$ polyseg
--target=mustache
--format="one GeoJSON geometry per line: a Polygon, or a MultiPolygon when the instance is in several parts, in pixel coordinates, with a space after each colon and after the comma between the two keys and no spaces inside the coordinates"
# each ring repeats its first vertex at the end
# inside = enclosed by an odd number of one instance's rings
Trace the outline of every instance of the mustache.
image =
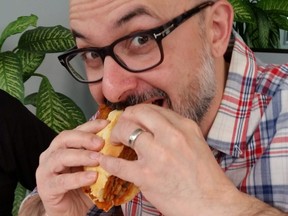
{"type": "Polygon", "coordinates": [[[163,91],[159,89],[152,89],[154,90],[147,91],[142,93],[132,94],[127,97],[124,101],[116,102],[118,103],[113,103],[105,99],[105,105],[109,107],[113,110],[115,109],[120,110],[124,109],[129,106],[132,106],[138,104],[143,103],[154,98],[162,98],[167,101],[168,105],[171,106],[171,101],[168,96],[168,94],[163,91]]]}

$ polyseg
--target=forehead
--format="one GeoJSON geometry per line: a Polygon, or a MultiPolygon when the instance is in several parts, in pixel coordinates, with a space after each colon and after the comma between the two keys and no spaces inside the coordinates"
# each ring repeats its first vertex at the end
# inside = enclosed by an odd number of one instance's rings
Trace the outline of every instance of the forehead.
{"type": "Polygon", "coordinates": [[[88,38],[90,34],[96,34],[99,32],[108,34],[113,28],[113,35],[117,28],[123,24],[126,24],[133,20],[137,20],[141,22],[136,22],[139,28],[146,23],[153,25],[152,23],[161,20],[167,20],[175,15],[185,8],[184,3],[189,0],[116,0],[70,0],[70,24],[72,29],[76,31],[85,34],[88,38]],[[94,32],[96,28],[98,32],[94,32]]]}
{"type": "Polygon", "coordinates": [[[137,4],[151,8],[155,9],[156,10],[161,8],[165,8],[167,5],[171,5],[173,8],[172,4],[177,2],[179,5],[180,0],[176,1],[172,0],[163,0],[159,1],[151,0],[70,0],[70,14],[86,12],[97,11],[100,13],[102,12],[103,14],[108,11],[115,10],[119,8],[125,7],[137,4]]]}

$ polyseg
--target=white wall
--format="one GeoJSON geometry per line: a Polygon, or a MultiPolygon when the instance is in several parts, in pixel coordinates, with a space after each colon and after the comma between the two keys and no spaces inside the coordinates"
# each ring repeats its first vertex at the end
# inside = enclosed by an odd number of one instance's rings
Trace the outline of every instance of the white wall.
{"type": "Polygon", "coordinates": [[[274,53],[258,52],[260,53],[256,53],[256,57],[260,59],[261,61],[266,63],[281,64],[288,63],[288,53],[274,53]]]}
{"type": "MultiPolygon", "coordinates": [[[[0,0],[0,32],[2,32],[6,25],[20,16],[26,16],[32,14],[38,15],[38,26],[53,26],[59,24],[69,28],[69,19],[68,15],[69,1],[67,0],[0,0]]],[[[49,79],[56,91],[63,93],[73,99],[81,108],[88,119],[95,111],[97,107],[90,94],[87,85],[79,83],[72,78],[58,62],[57,58],[58,54],[48,54],[43,63],[37,71],[38,72],[46,75],[49,79]]],[[[29,93],[37,91],[39,84],[39,79],[35,78],[26,82],[26,92],[29,93]]],[[[5,50],[9,50],[14,49],[17,43],[19,36],[16,36],[6,41],[2,49],[5,50]]]]}

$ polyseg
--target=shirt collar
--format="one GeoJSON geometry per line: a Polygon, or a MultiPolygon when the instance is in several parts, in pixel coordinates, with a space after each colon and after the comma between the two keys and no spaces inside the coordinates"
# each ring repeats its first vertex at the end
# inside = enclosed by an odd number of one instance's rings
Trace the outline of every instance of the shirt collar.
{"type": "Polygon", "coordinates": [[[211,147],[223,153],[237,157],[243,157],[246,149],[246,140],[249,139],[247,132],[250,115],[253,96],[255,90],[256,74],[256,61],[253,53],[236,32],[233,32],[233,36],[229,47],[225,56],[225,59],[229,59],[230,61],[230,65],[223,97],[220,106],[213,124],[208,134],[207,141],[211,147]],[[234,45],[230,46],[234,43],[234,45]]]}

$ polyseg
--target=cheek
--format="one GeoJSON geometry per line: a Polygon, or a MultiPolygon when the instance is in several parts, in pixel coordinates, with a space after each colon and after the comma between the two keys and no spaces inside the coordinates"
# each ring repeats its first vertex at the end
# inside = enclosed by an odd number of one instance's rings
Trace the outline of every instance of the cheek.
{"type": "Polygon", "coordinates": [[[202,64],[198,48],[195,48],[195,46],[179,46],[170,52],[166,52],[165,60],[162,65],[158,81],[157,87],[158,87],[167,93],[170,98],[173,105],[174,106],[187,97],[188,94],[194,94],[199,85],[198,81],[199,73],[204,72],[200,69],[202,64]]]}
{"type": "Polygon", "coordinates": [[[179,47],[175,49],[171,52],[165,56],[165,61],[163,65],[166,68],[163,68],[162,77],[165,77],[165,81],[169,88],[173,88],[173,91],[177,92],[181,89],[186,88],[190,83],[196,81],[197,73],[202,72],[199,69],[201,65],[201,61],[198,53],[196,48],[187,46],[185,47],[179,47]]]}
{"type": "Polygon", "coordinates": [[[89,84],[89,89],[91,94],[93,98],[96,102],[98,104],[102,104],[104,103],[104,99],[102,91],[101,83],[97,84],[89,84]]]}

